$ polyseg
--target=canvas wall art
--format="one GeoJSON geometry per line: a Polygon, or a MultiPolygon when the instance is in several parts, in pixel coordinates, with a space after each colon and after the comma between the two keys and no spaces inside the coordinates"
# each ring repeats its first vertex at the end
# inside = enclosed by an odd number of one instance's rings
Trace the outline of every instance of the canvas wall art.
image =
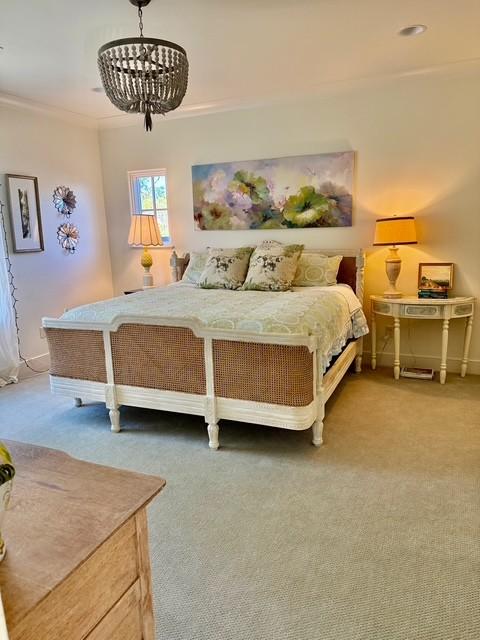
{"type": "Polygon", "coordinates": [[[44,251],[38,187],[38,182],[36,177],[7,174],[8,195],[13,249],[15,253],[44,251]]]}
{"type": "Polygon", "coordinates": [[[194,215],[197,230],[244,230],[338,227],[352,226],[352,202],[354,151],[260,160],[198,165],[192,167],[194,215]]]}

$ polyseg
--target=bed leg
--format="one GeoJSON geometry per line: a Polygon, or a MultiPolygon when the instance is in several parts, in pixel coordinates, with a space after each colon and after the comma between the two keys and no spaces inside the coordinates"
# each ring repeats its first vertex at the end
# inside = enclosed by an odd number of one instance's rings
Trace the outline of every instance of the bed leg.
{"type": "Polygon", "coordinates": [[[75,407],[81,407],[82,405],[82,399],[78,397],[75,397],[74,400],[75,407]]]}
{"type": "Polygon", "coordinates": [[[116,433],[120,432],[120,412],[118,408],[116,409],[111,409],[109,410],[109,414],[111,425],[111,431],[116,433]]]}
{"type": "Polygon", "coordinates": [[[312,435],[313,433],[312,443],[314,446],[319,447],[323,444],[323,419],[318,418],[313,424],[312,427],[312,435]]]}
{"type": "Polygon", "coordinates": [[[362,369],[362,354],[358,354],[355,359],[355,372],[357,373],[361,373],[362,369]]]}
{"type": "Polygon", "coordinates": [[[218,423],[212,423],[208,424],[207,428],[209,439],[209,447],[215,450],[219,448],[219,428],[218,423]]]}
{"type": "Polygon", "coordinates": [[[357,373],[361,373],[362,369],[362,365],[363,345],[363,337],[362,337],[358,339],[357,350],[357,354],[355,358],[355,372],[357,373]]]}

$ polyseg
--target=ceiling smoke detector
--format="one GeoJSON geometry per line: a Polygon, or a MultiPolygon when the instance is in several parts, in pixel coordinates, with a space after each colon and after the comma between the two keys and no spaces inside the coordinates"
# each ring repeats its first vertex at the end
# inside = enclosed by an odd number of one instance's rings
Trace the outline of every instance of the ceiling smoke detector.
{"type": "Polygon", "coordinates": [[[423,34],[427,30],[427,26],[422,24],[417,24],[402,28],[398,33],[398,35],[406,37],[419,35],[423,34]]]}

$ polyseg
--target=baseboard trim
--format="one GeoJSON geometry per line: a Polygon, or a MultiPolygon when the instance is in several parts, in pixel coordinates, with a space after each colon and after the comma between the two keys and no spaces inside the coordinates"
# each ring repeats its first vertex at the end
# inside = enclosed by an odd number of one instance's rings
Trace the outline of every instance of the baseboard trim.
{"type": "Polygon", "coordinates": [[[18,377],[19,380],[25,380],[33,377],[39,375],[48,371],[50,367],[50,355],[48,352],[28,359],[26,361],[33,369],[29,369],[23,361],[20,363],[18,377]]]}
{"type": "MultiPolygon", "coordinates": [[[[440,357],[421,354],[401,353],[400,358],[401,366],[414,366],[428,368],[432,368],[437,371],[440,369],[440,357]]],[[[377,366],[393,366],[394,354],[390,351],[377,352],[377,366]]],[[[461,358],[457,357],[447,357],[447,372],[459,373],[461,366],[461,358]]],[[[467,373],[471,374],[480,375],[480,360],[473,359],[468,361],[468,368],[467,373]]],[[[371,358],[371,351],[364,350],[364,365],[368,368],[371,358]]]]}

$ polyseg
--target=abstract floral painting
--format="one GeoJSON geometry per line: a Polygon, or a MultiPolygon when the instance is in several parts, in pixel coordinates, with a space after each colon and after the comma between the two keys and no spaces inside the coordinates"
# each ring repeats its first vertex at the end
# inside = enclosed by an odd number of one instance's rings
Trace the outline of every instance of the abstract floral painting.
{"type": "Polygon", "coordinates": [[[197,228],[201,230],[238,230],[339,227],[352,225],[352,199],[354,151],[327,154],[287,157],[273,159],[199,165],[192,166],[194,216],[197,228]]]}

